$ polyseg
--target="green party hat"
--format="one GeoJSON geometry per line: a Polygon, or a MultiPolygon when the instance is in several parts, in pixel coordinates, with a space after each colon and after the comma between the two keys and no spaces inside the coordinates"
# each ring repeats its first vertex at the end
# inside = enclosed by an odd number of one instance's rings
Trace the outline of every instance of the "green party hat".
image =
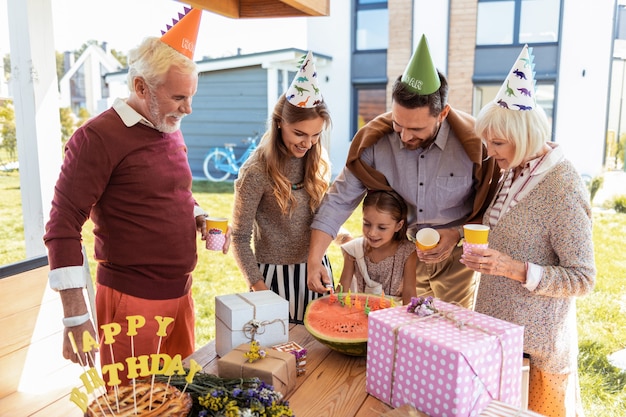
{"type": "Polygon", "coordinates": [[[428,95],[434,93],[439,89],[441,84],[437,70],[432,61],[426,38],[423,34],[416,50],[413,55],[402,76],[401,81],[411,90],[420,95],[428,95]]]}

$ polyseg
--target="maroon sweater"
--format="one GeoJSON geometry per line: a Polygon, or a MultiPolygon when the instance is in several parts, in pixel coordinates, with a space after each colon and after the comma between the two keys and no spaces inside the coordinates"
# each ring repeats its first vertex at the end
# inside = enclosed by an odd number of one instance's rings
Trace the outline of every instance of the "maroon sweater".
{"type": "Polygon", "coordinates": [[[192,178],[187,158],[187,149],[180,131],[170,134],[163,133],[142,124],[126,127],[114,109],[109,109],[79,128],[67,144],[60,176],[56,184],[50,217],[44,238],[48,251],[50,269],[81,265],[81,228],[89,217],[94,223],[95,257],[98,262],[97,282],[133,296],[149,299],[169,299],[179,297],[187,293],[191,285],[191,273],[197,261],[195,217],[193,212],[195,203],[191,191],[192,178]]]}

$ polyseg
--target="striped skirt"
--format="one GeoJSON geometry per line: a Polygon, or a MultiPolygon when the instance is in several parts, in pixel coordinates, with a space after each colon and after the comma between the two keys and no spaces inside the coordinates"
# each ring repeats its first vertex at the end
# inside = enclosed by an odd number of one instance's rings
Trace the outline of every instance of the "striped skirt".
{"type": "MultiPolygon", "coordinates": [[[[264,277],[265,283],[267,287],[285,299],[289,301],[289,319],[291,323],[302,324],[305,311],[309,302],[323,295],[309,290],[307,286],[307,263],[301,263],[299,264],[282,265],[268,264],[259,264],[259,268],[264,277]]],[[[322,261],[333,283],[332,269],[326,254],[322,261]]]]}

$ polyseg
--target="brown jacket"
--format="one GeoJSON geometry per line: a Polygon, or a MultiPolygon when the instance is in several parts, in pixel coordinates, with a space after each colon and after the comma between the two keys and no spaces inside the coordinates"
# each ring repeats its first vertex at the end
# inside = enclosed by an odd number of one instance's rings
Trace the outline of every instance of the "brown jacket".
{"type": "MultiPolygon", "coordinates": [[[[487,150],[480,138],[474,133],[474,118],[466,113],[450,109],[447,120],[451,128],[462,144],[469,158],[474,164],[473,172],[475,195],[472,212],[466,222],[480,223],[484,212],[494,195],[500,174],[494,159],[487,157],[487,150]]],[[[346,166],[368,189],[391,190],[388,181],[382,173],[361,161],[360,157],[363,150],[373,145],[381,138],[393,131],[391,111],[375,118],[357,132],[350,147],[347,159],[346,166]]]]}

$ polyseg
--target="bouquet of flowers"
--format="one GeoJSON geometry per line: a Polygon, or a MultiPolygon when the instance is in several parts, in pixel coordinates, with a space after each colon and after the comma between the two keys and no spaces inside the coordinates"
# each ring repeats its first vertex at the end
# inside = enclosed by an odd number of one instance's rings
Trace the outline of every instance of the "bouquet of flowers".
{"type": "Polygon", "coordinates": [[[431,295],[427,297],[412,297],[410,302],[407,306],[407,312],[416,314],[422,317],[431,315],[438,312],[438,309],[434,305],[434,299],[431,295]]]}
{"type": "Polygon", "coordinates": [[[167,382],[181,390],[186,389],[192,396],[194,403],[190,416],[197,417],[295,417],[287,401],[283,401],[283,395],[257,378],[224,379],[212,374],[197,373],[192,383],[187,384],[184,376],[175,375],[171,377],[157,376],[160,381],[167,382]]]}
{"type": "Polygon", "coordinates": [[[262,349],[261,349],[259,344],[257,340],[252,340],[250,344],[250,351],[245,353],[244,355],[246,356],[248,362],[251,363],[263,358],[266,356],[266,352],[262,349]]]}

